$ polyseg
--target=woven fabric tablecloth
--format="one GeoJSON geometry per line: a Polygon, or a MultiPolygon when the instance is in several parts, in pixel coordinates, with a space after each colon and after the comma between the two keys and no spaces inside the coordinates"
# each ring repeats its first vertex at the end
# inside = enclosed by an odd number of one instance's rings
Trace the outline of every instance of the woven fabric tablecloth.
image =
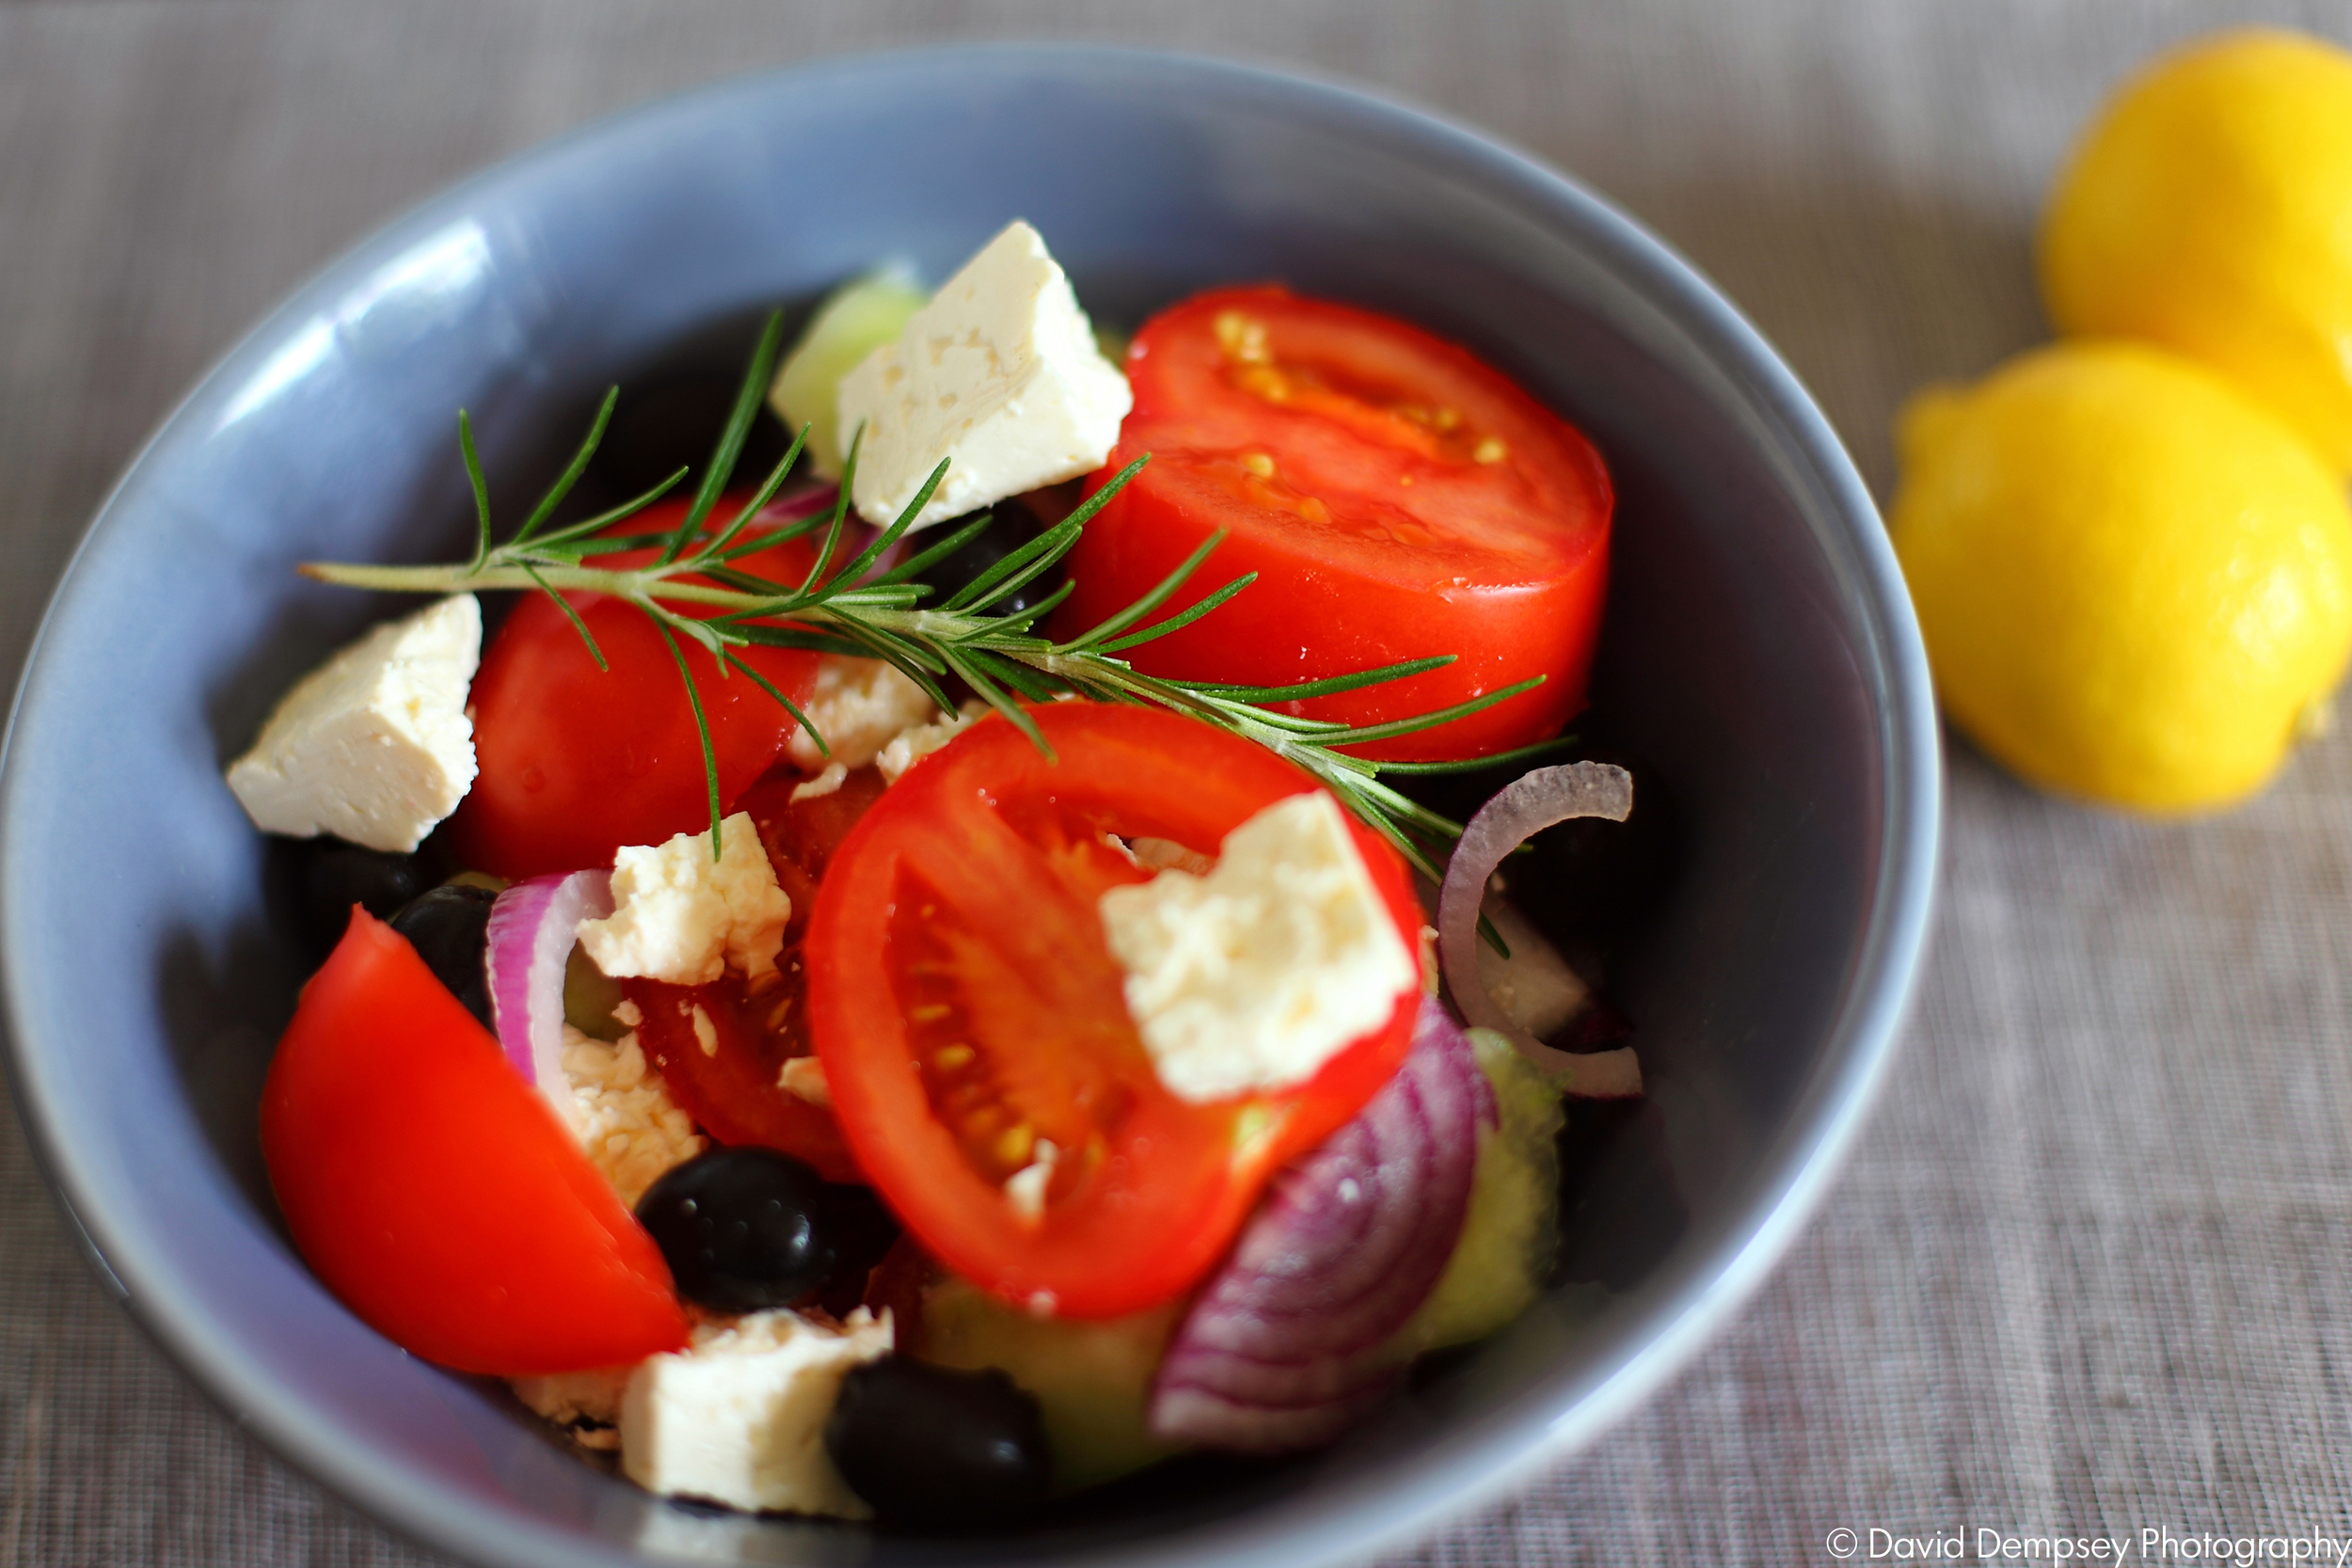
{"type": "MultiPolygon", "coordinates": [[[[2135,61],[2235,8],[2097,3],[1432,0],[1200,0],[1149,7],[1067,0],[814,0],[789,5],[659,0],[293,5],[0,1],[0,673],[12,679],[56,576],[107,484],[182,390],[275,298],[361,233],[464,172],[613,107],[763,64],[918,40],[1057,36],[1160,43],[1351,76],[1488,127],[1585,179],[1679,245],[1745,309],[1816,391],[1882,499],[1892,483],[1889,416],[1919,382],[1977,372],[2041,336],[2027,244],[2040,192],[2074,127],[2135,61]]],[[[2012,1534],[2352,1534],[2352,735],[2311,749],[2265,799],[2220,821],[2157,827],[2030,796],[1955,744],[1941,907],[1915,1016],[1867,1135],[1803,1241],[1722,1338],[1645,1408],[1508,1504],[1454,1521],[1402,1560],[1453,1564],[1828,1563],[1832,1529],[2012,1534]]],[[[430,1560],[290,1472],[187,1388],[86,1276],[12,1121],[0,1117],[0,1564],[407,1564],[430,1560]]],[[[2344,40],[2352,5],[2270,12],[2344,40]]]]}

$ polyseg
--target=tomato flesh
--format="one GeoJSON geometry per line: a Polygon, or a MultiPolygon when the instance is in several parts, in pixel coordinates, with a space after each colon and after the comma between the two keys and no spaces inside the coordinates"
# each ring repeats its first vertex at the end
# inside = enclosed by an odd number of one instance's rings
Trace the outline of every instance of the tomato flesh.
{"type": "MultiPolygon", "coordinates": [[[[1095,904],[1103,890],[1148,875],[1103,835],[1160,837],[1214,855],[1225,834],[1266,805],[1318,786],[1311,778],[1249,741],[1163,711],[1071,702],[1032,710],[1059,760],[1051,762],[1002,718],[984,719],[905,775],[847,837],[818,891],[806,943],[811,1025],[838,1116],[860,1166],[930,1253],[985,1291],[1033,1307],[1076,1318],[1119,1316],[1169,1298],[1195,1281],[1225,1251],[1271,1172],[1343,1124],[1392,1073],[1409,1047],[1418,994],[1407,989],[1386,1024],[1347,1046],[1303,1086],[1210,1104],[1185,1103],[1161,1085],[1130,1016],[1095,904]],[[1006,1181],[1039,1160],[1042,1141],[1056,1148],[1034,1215],[1009,1201],[1006,1181]]],[[[1401,932],[1417,932],[1421,920],[1402,862],[1383,841],[1359,826],[1355,838],[1401,932]]]]}
{"type": "Polygon", "coordinates": [[[399,934],[357,908],[344,938],[304,992],[269,1070],[261,1108],[262,1144],[271,1180],[297,1248],[320,1279],[364,1322],[416,1355],[460,1370],[511,1377],[616,1365],[685,1345],[687,1326],[661,1254],[537,1093],[514,1072],[496,1043],[399,934]]]}
{"type": "Polygon", "coordinates": [[[1603,462],[1585,437],[1470,352],[1388,316],[1263,286],[1216,291],[1181,303],[1149,321],[1133,341],[1128,366],[1136,405],[1092,490],[1140,455],[1152,460],[1089,523],[1069,560],[1075,590],[1055,623],[1066,635],[1099,623],[1143,594],[1220,529],[1227,540],[1155,621],[1248,571],[1259,580],[1201,621],[1126,655],[1146,673],[1249,685],[1286,685],[1433,655],[1459,655],[1454,664],[1416,677],[1295,705],[1294,711],[1363,726],[1449,706],[1535,674],[1546,678],[1537,689],[1435,729],[1358,747],[1368,757],[1418,760],[1482,755],[1548,737],[1581,707],[1605,592],[1613,494],[1603,462]]]}
{"type": "MultiPolygon", "coordinates": [[[[450,824],[459,857],[467,864],[511,879],[607,865],[621,846],[653,844],[707,826],[709,809],[701,742],[677,666],[660,629],[626,600],[595,592],[564,595],[589,629],[611,668],[600,670],[563,610],[542,594],[520,598],[486,648],[471,691],[479,777],[450,824]]],[[[679,640],[710,728],[722,801],[728,805],[776,761],[798,725],[782,706],[739,672],[722,676],[713,656],[688,639],[679,640]]],[[[807,698],[819,656],[803,650],[747,647],[737,656],[795,703],[807,698]]],[[[805,540],[794,540],[739,561],[738,566],[772,579],[796,581],[814,556],[805,540]]],[[[660,503],[621,525],[633,534],[674,529],[683,520],[686,501],[660,503]]],[[[650,561],[657,552],[646,548],[593,558],[618,570],[650,561]]],[[[722,522],[733,514],[723,504],[714,515],[722,522]]]]}

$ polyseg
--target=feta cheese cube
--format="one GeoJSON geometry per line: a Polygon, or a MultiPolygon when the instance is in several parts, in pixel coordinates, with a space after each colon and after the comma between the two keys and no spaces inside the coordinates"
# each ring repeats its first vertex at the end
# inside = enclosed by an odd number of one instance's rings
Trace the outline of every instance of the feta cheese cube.
{"type": "Polygon", "coordinates": [[[828,760],[806,729],[796,730],[789,742],[790,760],[804,773],[818,774],[831,763],[850,769],[870,765],[894,737],[938,716],[937,706],[920,687],[885,660],[826,654],[818,666],[814,689],[803,708],[831,752],[828,760]]]}
{"type": "Polygon", "coordinates": [[[466,698],[482,652],[482,613],[473,594],[457,594],[377,628],[341,651],[292,689],[270,714],[252,748],[227,768],[227,783],[258,828],[303,838],[326,832],[376,850],[407,852],[455,809],[476,776],[476,761],[466,698]]]}
{"type": "Polygon", "coordinates": [[[853,1367],[889,1353],[894,1339],[891,1320],[858,1308],[837,1331],[784,1309],[754,1314],[729,1323],[707,1323],[693,1329],[687,1352],[655,1355],[639,1364],[628,1379],[620,1408],[622,1469],[632,1480],[656,1494],[704,1498],[746,1511],[780,1511],[866,1519],[872,1512],[843,1481],[823,1446],[822,1433],[843,1378],[853,1367]]]}
{"type": "Polygon", "coordinates": [[[738,812],[721,823],[721,856],[714,861],[709,832],[677,835],[660,846],[622,847],[615,855],[612,882],[614,910],[610,917],[581,921],[577,938],[599,969],[612,977],[647,977],[683,986],[714,982],[730,967],[751,978],[773,973],[792,905],[779,885],[749,814],[738,812]]]}
{"type": "Polygon", "coordinates": [[[1016,220],[974,256],[912,320],[898,340],[874,351],[843,379],[837,399],[842,432],[865,426],[851,498],[866,519],[882,527],[895,520],[943,458],[951,461],[946,479],[914,524],[924,528],[1022,492],[1091,472],[1105,460],[1133,401],[1125,377],[1102,356],[1068,279],[1031,226],[1016,220]]]}
{"type": "Polygon", "coordinates": [[[1304,1083],[1344,1046],[1384,1022],[1419,978],[1419,970],[1353,841],[1341,808],[1328,793],[1317,791],[1285,799],[1255,815],[1225,837],[1216,867],[1204,876],[1171,867],[1146,883],[1110,889],[1098,901],[1110,950],[1125,971],[1124,997],[1161,1081],[1182,1100],[1203,1103],[1304,1083]]]}

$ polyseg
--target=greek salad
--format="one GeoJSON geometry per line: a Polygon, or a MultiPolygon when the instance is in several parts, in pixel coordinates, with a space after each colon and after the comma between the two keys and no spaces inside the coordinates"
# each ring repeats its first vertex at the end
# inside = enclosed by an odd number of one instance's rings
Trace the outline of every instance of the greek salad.
{"type": "Polygon", "coordinates": [[[329,659],[288,692],[226,780],[260,829],[278,836],[325,956],[280,1040],[260,1110],[269,1177],[302,1259],[350,1310],[410,1354],[509,1384],[523,1405],[655,1494],[921,1529],[1015,1525],[1059,1498],[1192,1449],[1272,1455],[1326,1445],[1391,1400],[1418,1356],[1495,1333],[1534,1301],[1559,1256],[1563,1099],[1641,1095],[1629,1030],[1511,894],[1513,855],[1551,824],[1633,812],[1629,773],[1559,751],[1583,700],[1607,578],[1612,485],[1586,438],[1472,353],[1402,320],[1261,283],[1179,300],[1120,341],[1091,323],[1036,230],[1013,222],[933,293],[890,271],[845,284],[787,346],[772,317],[705,462],[588,516],[580,503],[616,399],[529,519],[501,544],[464,415],[459,438],[481,514],[473,559],[445,567],[306,566],[327,580],[432,595],[329,659]],[[739,487],[734,473],[763,431],[792,433],[784,455],[739,487]]]}

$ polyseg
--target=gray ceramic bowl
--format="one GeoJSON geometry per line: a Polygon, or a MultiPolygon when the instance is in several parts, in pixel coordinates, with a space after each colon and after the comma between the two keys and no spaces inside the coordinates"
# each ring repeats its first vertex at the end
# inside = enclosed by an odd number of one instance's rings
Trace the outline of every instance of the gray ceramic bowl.
{"type": "Polygon", "coordinates": [[[1886,1061],[1923,938],[1937,834],[1938,766],[1926,669],[1905,595],[1872,507],[1831,430],[1765,342],[1700,277],[1638,227],[1554,172],[1463,129],[1349,91],[1232,66],[1093,49],[999,48],[858,58],[723,85],[622,116],[492,170],[407,215],[326,270],[227,356],[155,436],[102,512],[57,593],[17,699],[0,806],[0,916],[19,1107],[106,1285],[201,1386],[293,1462],[403,1531],[485,1564],[613,1563],[646,1556],[769,1562],[1319,1563],[1367,1552],[1576,1446],[1657,1385],[1757,1280],[1820,1192],[1886,1061]],[[1597,701],[1672,785],[1685,828],[1681,876],[1617,990],[1639,1024],[1656,1105],[1588,1174],[1605,1224],[1582,1228],[1588,1269],[1623,1287],[1595,1321],[1561,1293],[1480,1350],[1423,1378],[1398,1412],[1323,1457],[1265,1470],[1179,1469],[1039,1534],[928,1544],[814,1523],[740,1519],[658,1502],[573,1459],[492,1386],[441,1373],[377,1339],[317,1287],[281,1238],[254,1148],[256,1088],[300,974],[262,906],[262,848],[218,776],[290,678],[389,606],[297,580],[295,561],[446,558],[466,515],[452,411],[469,405],[509,506],[596,389],[770,302],[800,300],[887,255],[938,276],[1014,214],[1040,226],[1098,314],[1117,323],[1209,283],[1267,277],[1399,313],[1476,347],[1594,436],[1623,498],[1597,701]]]}

